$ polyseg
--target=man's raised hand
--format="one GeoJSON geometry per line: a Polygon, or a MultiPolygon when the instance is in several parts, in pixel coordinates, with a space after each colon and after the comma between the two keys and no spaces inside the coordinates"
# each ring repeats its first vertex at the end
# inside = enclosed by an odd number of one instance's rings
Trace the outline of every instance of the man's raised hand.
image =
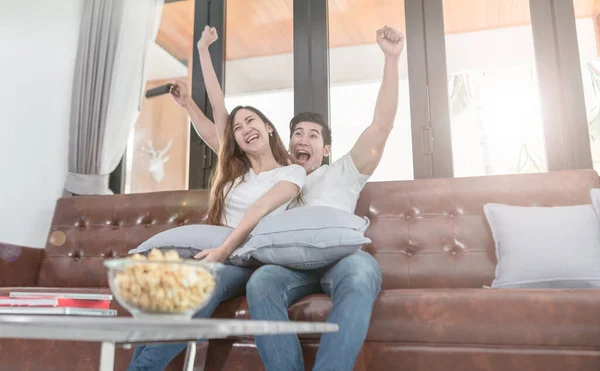
{"type": "Polygon", "coordinates": [[[404,47],[405,38],[403,33],[388,26],[385,26],[377,31],[377,42],[380,47],[386,56],[396,56],[396,57],[400,55],[404,47]]]}

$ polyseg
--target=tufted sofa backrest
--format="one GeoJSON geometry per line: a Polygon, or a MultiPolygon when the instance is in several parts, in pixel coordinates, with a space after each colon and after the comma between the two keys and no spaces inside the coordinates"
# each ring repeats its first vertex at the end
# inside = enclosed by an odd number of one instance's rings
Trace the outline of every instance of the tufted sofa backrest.
{"type": "Polygon", "coordinates": [[[383,271],[383,289],[412,288],[479,288],[492,283],[496,261],[494,241],[482,208],[487,202],[521,206],[565,206],[591,203],[590,190],[599,187],[599,176],[594,170],[578,170],[535,174],[510,175],[464,178],[433,179],[393,182],[371,182],[362,192],[356,213],[370,217],[371,224],[367,234],[374,242],[366,249],[376,257],[383,271]]]}
{"type": "MultiPolygon", "coordinates": [[[[490,284],[493,279],[496,261],[493,239],[483,212],[483,204],[498,203],[527,206],[560,206],[590,203],[590,189],[599,187],[599,177],[592,169],[538,174],[368,183],[361,196],[355,213],[370,217],[371,224],[367,234],[374,242],[365,248],[376,257],[382,269],[384,289],[407,288],[442,288],[479,287],[490,284]]],[[[201,190],[109,196],[93,196],[62,198],[57,204],[38,278],[38,285],[48,287],[107,287],[107,282],[103,259],[122,256],[148,238],[162,231],[181,225],[203,223],[208,203],[208,192],[201,190]]]]}
{"type": "Polygon", "coordinates": [[[62,198],[58,200],[38,278],[38,285],[46,287],[108,287],[106,271],[103,265],[103,259],[126,256],[127,252],[155,234],[177,226],[202,223],[207,211],[208,201],[208,193],[204,190],[177,191],[105,196],[86,196],[62,198]]]}

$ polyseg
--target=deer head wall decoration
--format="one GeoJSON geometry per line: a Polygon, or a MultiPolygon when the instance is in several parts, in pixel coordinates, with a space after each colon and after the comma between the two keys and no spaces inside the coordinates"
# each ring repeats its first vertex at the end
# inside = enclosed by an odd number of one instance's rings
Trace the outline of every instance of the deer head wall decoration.
{"type": "Polygon", "coordinates": [[[162,150],[155,150],[154,148],[153,141],[149,140],[146,140],[147,144],[145,151],[146,153],[150,154],[150,160],[148,170],[150,172],[153,179],[156,183],[160,183],[163,179],[165,175],[164,164],[168,162],[170,158],[169,156],[165,156],[167,152],[173,144],[172,138],[162,150]]]}

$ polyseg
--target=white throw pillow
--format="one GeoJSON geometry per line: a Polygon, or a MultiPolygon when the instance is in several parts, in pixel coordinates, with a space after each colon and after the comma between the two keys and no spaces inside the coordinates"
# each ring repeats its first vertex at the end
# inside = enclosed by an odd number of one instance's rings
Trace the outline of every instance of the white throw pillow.
{"type": "Polygon", "coordinates": [[[592,202],[592,206],[597,216],[600,218],[600,189],[594,188],[596,189],[591,189],[590,193],[592,202]]]}
{"type": "Polygon", "coordinates": [[[496,204],[485,204],[484,210],[495,241],[497,264],[492,288],[581,288],[600,287],[600,223],[592,205],[584,205],[553,207],[525,207],[496,204]]]}

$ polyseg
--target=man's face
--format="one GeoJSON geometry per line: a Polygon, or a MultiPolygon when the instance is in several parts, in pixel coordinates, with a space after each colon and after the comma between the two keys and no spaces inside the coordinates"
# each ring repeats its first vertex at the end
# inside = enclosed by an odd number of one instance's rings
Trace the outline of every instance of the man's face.
{"type": "Polygon", "coordinates": [[[320,167],[322,163],[323,158],[329,156],[330,150],[330,146],[324,144],[322,133],[322,127],[316,123],[310,122],[300,122],[295,128],[290,140],[289,150],[292,156],[299,165],[303,166],[308,174],[320,167]]]}

